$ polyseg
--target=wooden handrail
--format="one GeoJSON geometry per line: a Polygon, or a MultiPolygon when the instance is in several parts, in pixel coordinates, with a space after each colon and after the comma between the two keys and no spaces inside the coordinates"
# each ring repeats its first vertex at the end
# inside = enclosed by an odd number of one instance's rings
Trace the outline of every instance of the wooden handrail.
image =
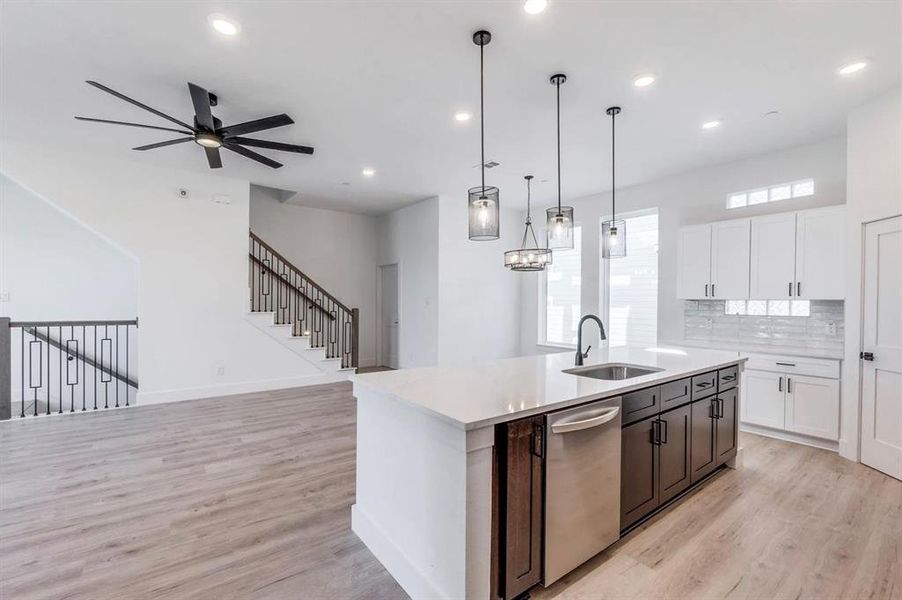
{"type": "Polygon", "coordinates": [[[249,233],[250,237],[293,270],[304,279],[308,281],[313,287],[338,306],[347,312],[352,312],[352,309],[341,302],[294,265],[287,259],[270,246],[250,230],[249,233]]]}
{"type": "Polygon", "coordinates": [[[316,308],[333,321],[336,317],[318,303],[292,282],[284,278],[262,260],[250,253],[249,254],[250,259],[255,263],[263,270],[269,273],[280,282],[284,283],[289,287],[291,291],[296,293],[308,301],[316,308]]]}

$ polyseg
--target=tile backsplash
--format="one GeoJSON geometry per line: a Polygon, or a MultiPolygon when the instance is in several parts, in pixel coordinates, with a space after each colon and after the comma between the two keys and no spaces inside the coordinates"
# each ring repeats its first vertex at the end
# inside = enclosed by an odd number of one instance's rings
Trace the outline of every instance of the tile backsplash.
{"type": "Polygon", "coordinates": [[[686,340],[697,342],[709,342],[715,345],[736,345],[738,349],[766,348],[774,352],[810,350],[814,353],[841,356],[843,351],[844,324],[843,301],[810,301],[810,316],[799,317],[731,315],[725,314],[725,300],[686,300],[684,306],[684,336],[686,340]]]}

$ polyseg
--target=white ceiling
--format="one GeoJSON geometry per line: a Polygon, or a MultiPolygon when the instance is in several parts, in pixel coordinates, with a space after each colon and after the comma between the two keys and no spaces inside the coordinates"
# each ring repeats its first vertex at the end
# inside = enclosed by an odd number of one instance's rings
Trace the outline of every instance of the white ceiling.
{"type": "Polygon", "coordinates": [[[220,94],[214,113],[229,124],[287,111],[297,123],[255,137],[316,146],[313,157],[264,151],[286,165],[275,171],[224,151],[222,174],[297,192],[301,204],[376,214],[442,192],[464,196],[479,180],[478,49],[471,41],[472,31],[487,27],[495,37],[486,50],[486,152],[502,166],[487,172],[487,183],[501,187],[503,204],[524,205],[523,174],[536,174],[535,198],[547,204],[554,197],[554,90],[548,76],[561,70],[570,78],[562,88],[563,194],[565,200],[610,188],[610,123],[603,110],[615,102],[624,108],[618,120],[618,185],[631,185],[680,171],[842,134],[848,110],[902,81],[902,2],[570,2],[551,0],[543,15],[526,15],[520,2],[377,2],[105,2],[2,2],[0,21],[0,137],[26,139],[71,150],[200,170],[207,168],[202,151],[192,143],[137,154],[130,147],[170,139],[167,133],[74,121],[73,114],[167,126],[166,122],[84,84],[91,78],[185,121],[192,117],[187,80],[220,94]],[[227,39],[209,28],[207,16],[221,12],[241,23],[239,36],[227,39]],[[836,68],[858,57],[869,57],[872,66],[852,77],[838,77],[836,68]],[[657,84],[643,90],[631,86],[634,75],[648,71],[658,74],[657,84]],[[463,124],[452,119],[455,110],[472,109],[475,118],[463,124]],[[724,119],[720,130],[701,131],[700,122],[713,118],[724,119]],[[364,165],[376,169],[375,178],[361,177],[364,165]]]}

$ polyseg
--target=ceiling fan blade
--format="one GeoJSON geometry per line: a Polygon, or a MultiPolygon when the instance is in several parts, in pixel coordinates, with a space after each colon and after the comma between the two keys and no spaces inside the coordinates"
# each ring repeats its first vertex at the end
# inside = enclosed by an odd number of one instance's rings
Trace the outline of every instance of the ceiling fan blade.
{"type": "Polygon", "coordinates": [[[191,97],[194,108],[197,124],[208,131],[214,131],[215,127],[211,110],[209,92],[205,89],[190,82],[188,82],[191,97]]]}
{"type": "Polygon", "coordinates": [[[103,123],[129,126],[143,128],[180,133],[187,135],[192,135],[194,132],[163,127],[153,126],[142,124],[110,120],[75,116],[74,118],[78,120],[103,123]]]}
{"type": "Polygon", "coordinates": [[[273,168],[279,168],[283,166],[282,164],[262,155],[243,147],[233,143],[225,142],[224,147],[232,151],[273,168]]]}
{"type": "Polygon", "coordinates": [[[139,107],[185,128],[195,132],[195,128],[177,119],[150,107],[144,104],[126,96],[114,90],[95,81],[89,80],[85,82],[93,86],[114,96],[139,107]]]}
{"type": "Polygon", "coordinates": [[[188,137],[184,138],[180,138],[137,147],[133,148],[133,150],[143,151],[178,144],[190,141],[193,141],[194,137],[188,137]]]}
{"type": "Polygon", "coordinates": [[[219,148],[209,147],[204,147],[204,148],[208,162],[210,168],[214,169],[222,167],[222,162],[219,150],[219,148]]]}
{"type": "Polygon", "coordinates": [[[286,114],[280,114],[256,120],[225,127],[221,129],[221,134],[234,136],[247,133],[251,133],[293,124],[295,122],[286,114]]]}
{"type": "Polygon", "coordinates": [[[289,144],[241,137],[227,137],[227,141],[253,147],[257,147],[304,154],[314,154],[314,148],[312,147],[289,144]]]}

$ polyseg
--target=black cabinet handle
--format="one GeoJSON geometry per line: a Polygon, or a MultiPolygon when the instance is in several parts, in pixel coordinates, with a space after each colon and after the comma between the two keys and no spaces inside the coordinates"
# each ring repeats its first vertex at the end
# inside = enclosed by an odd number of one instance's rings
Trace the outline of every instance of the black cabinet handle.
{"type": "Polygon", "coordinates": [[[651,432],[652,436],[652,441],[650,442],[654,445],[661,445],[660,430],[660,421],[656,420],[651,421],[652,428],[651,432]]]}
{"type": "Polygon", "coordinates": [[[801,286],[800,282],[797,282],[796,285],[796,296],[799,297],[800,297],[801,294],[800,289],[801,289],[800,286],[801,286]]]}
{"type": "Polygon", "coordinates": [[[792,393],[791,384],[791,378],[787,378],[787,393],[792,393]]]}
{"type": "Polygon", "coordinates": [[[716,297],[715,290],[715,284],[712,283],[711,286],[711,295],[712,297],[716,297]]]}
{"type": "Polygon", "coordinates": [[[728,381],[727,382],[734,380],[736,377],[736,375],[726,375],[722,377],[723,382],[724,381],[728,381]]]}
{"type": "Polygon", "coordinates": [[[792,282],[789,282],[788,284],[789,296],[792,297],[792,282]]]}
{"type": "Polygon", "coordinates": [[[663,427],[663,439],[661,440],[664,444],[668,443],[668,425],[666,420],[659,420],[659,423],[661,423],[663,427]]]}
{"type": "Polygon", "coordinates": [[[778,391],[782,392],[783,390],[783,376],[779,377],[778,386],[778,391]]]}
{"type": "Polygon", "coordinates": [[[797,365],[794,363],[778,362],[774,363],[779,366],[783,366],[794,367],[797,365]]]}
{"type": "Polygon", "coordinates": [[[705,297],[708,297],[708,284],[705,284],[705,297]]]}
{"type": "Polygon", "coordinates": [[[718,399],[719,409],[719,417],[717,417],[723,419],[724,415],[724,400],[721,398],[718,399]]]}
{"type": "Polygon", "coordinates": [[[536,424],[534,424],[531,436],[531,446],[530,450],[533,455],[539,458],[544,458],[544,426],[536,424]]]}

